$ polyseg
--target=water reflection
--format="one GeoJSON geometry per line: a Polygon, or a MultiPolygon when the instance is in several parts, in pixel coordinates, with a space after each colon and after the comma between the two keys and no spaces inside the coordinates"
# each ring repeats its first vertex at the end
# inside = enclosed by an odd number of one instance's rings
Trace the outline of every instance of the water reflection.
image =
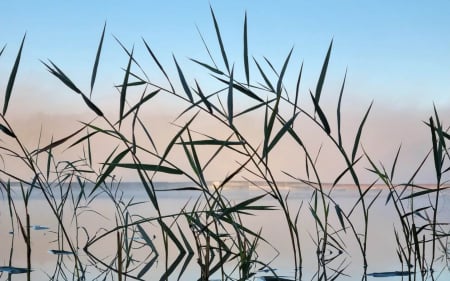
{"type": "MultiPolygon", "coordinates": [[[[294,280],[300,271],[302,280],[384,280],[407,280],[411,273],[402,267],[398,257],[394,226],[398,225],[392,205],[385,205],[388,192],[383,192],[379,200],[375,201],[369,222],[368,268],[365,276],[359,249],[353,238],[341,229],[334,229],[332,238],[325,252],[320,251],[323,241],[317,233],[317,222],[306,207],[300,208],[299,221],[303,261],[301,271],[293,269],[291,242],[281,210],[275,210],[276,202],[269,196],[264,196],[266,190],[235,183],[222,191],[230,206],[235,206],[259,195],[263,196],[256,203],[260,208],[248,213],[242,212],[236,219],[242,222],[242,227],[220,221],[226,214],[218,209],[212,213],[209,203],[201,199],[201,193],[191,189],[166,191],[188,185],[181,183],[163,183],[158,185],[158,200],[162,218],[147,200],[145,192],[139,185],[124,183],[118,189],[99,193],[94,200],[83,199],[75,205],[70,202],[65,205],[62,219],[70,232],[71,244],[76,246],[75,252],[69,249],[68,244],[57,221],[52,216],[51,210],[37,194],[32,195],[28,207],[31,212],[32,270],[32,280],[67,280],[74,276],[78,279],[98,279],[119,280],[119,275],[145,280],[151,279],[192,280],[202,277],[217,280],[248,274],[251,280],[294,280]],[[236,263],[237,259],[247,259],[247,263],[236,263]],[[76,256],[81,263],[76,263],[76,256]]],[[[0,246],[1,262],[0,272],[5,280],[16,280],[12,275],[26,271],[26,245],[20,235],[21,231],[17,225],[11,226],[7,205],[3,201],[0,210],[0,232],[3,237],[10,237],[8,245],[5,238],[0,246]]],[[[289,193],[288,202],[291,206],[298,206],[311,200],[312,190],[298,184],[286,183],[281,192],[289,193]]],[[[333,199],[344,209],[352,206],[357,197],[351,186],[341,186],[335,190],[333,199]]],[[[442,194],[442,209],[439,214],[441,221],[450,221],[449,192],[442,194]]],[[[450,276],[447,266],[449,252],[440,252],[439,264],[443,270],[439,280],[447,280],[450,276]]],[[[340,226],[339,216],[330,216],[329,226],[340,226]]],[[[24,216],[25,210],[17,207],[18,216],[24,216]]],[[[358,224],[361,214],[354,213],[354,221],[358,224]]],[[[368,196],[376,197],[378,190],[374,189],[368,196]]],[[[420,200],[414,203],[420,205],[420,200]]]]}

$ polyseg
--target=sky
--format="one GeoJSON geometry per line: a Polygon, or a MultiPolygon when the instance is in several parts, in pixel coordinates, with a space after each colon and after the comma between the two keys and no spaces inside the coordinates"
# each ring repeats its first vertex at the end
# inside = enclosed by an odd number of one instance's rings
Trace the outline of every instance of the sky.
{"type": "MultiPolygon", "coordinates": [[[[22,38],[26,33],[26,39],[9,115],[30,142],[36,139],[43,121],[47,131],[57,138],[78,126],[77,120],[92,117],[81,99],[48,73],[41,61],[54,61],[84,92],[89,92],[92,67],[103,26],[106,22],[105,40],[92,99],[107,108],[117,108],[117,95],[113,86],[121,83],[128,58],[115,38],[130,50],[134,45],[136,56],[155,82],[164,81],[145,49],[142,39],[147,41],[174,81],[178,77],[172,56],[175,56],[191,82],[197,77],[206,79],[200,68],[188,59],[193,58],[208,62],[208,56],[199,34],[199,30],[218,63],[222,63],[210,10],[210,6],[215,12],[229,58],[242,71],[242,33],[245,12],[248,18],[249,53],[260,62],[266,57],[280,70],[289,50],[294,49],[286,80],[294,81],[285,87],[293,91],[300,64],[304,64],[301,92],[305,95],[309,89],[314,91],[329,44],[334,41],[323,96],[324,106],[332,108],[336,101],[345,72],[347,76],[343,107],[348,123],[359,122],[370,102],[374,103],[363,140],[365,147],[385,162],[391,162],[400,143],[405,152],[400,178],[407,178],[430,147],[428,130],[422,121],[427,120],[433,113],[433,103],[438,110],[444,123],[450,116],[450,16],[450,2],[446,1],[303,1],[198,1],[4,1],[0,2],[0,48],[7,45],[0,59],[0,94],[4,90],[22,38]]],[[[169,98],[151,112],[152,117],[162,121],[180,105],[169,98]]],[[[424,182],[433,180],[432,168],[419,177],[424,182]]],[[[164,135],[166,126],[154,127],[155,134],[164,135]]],[[[261,81],[253,65],[251,76],[261,81]]],[[[245,78],[240,70],[236,77],[245,78]]],[[[349,129],[349,138],[355,132],[349,129]]]]}

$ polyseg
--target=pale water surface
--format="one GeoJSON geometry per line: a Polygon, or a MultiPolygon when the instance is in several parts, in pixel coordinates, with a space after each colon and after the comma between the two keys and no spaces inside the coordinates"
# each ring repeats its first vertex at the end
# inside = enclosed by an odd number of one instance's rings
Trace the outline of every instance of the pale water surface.
{"type": "MultiPolygon", "coordinates": [[[[73,235],[73,239],[78,241],[78,255],[87,265],[88,280],[109,280],[118,277],[114,274],[109,275],[102,273],[104,267],[98,260],[108,263],[116,254],[116,238],[115,233],[100,240],[89,248],[90,253],[100,260],[94,259],[82,250],[87,240],[116,226],[117,209],[124,206],[115,206],[106,193],[100,193],[92,202],[81,200],[78,216],[74,217],[72,204],[67,202],[64,221],[73,235]],[[79,227],[76,235],[76,222],[79,227]]],[[[66,244],[57,241],[57,222],[38,189],[32,193],[28,209],[31,215],[32,235],[32,280],[49,280],[58,270],[58,265],[62,263],[68,280],[73,280],[69,274],[73,265],[73,255],[56,255],[51,250],[68,250],[66,244]]],[[[381,186],[377,186],[368,192],[368,201],[381,190],[383,191],[371,210],[369,221],[368,266],[367,273],[393,272],[405,270],[399,261],[394,232],[394,228],[401,232],[399,221],[392,203],[385,204],[388,192],[381,186]]],[[[278,275],[288,278],[294,276],[294,266],[292,250],[286,224],[281,211],[255,211],[253,216],[242,216],[243,224],[256,232],[261,229],[262,236],[272,245],[261,242],[258,249],[258,258],[272,267],[278,275]]],[[[284,194],[289,193],[288,201],[293,214],[301,206],[299,223],[301,234],[303,265],[303,280],[316,280],[317,260],[315,241],[316,225],[307,205],[311,202],[312,189],[297,183],[285,183],[280,185],[284,194]]],[[[0,202],[0,266],[26,267],[26,248],[15,220],[14,229],[12,229],[7,201],[4,197],[0,202]]],[[[338,256],[333,263],[337,267],[346,268],[337,280],[361,280],[363,272],[362,258],[354,238],[349,232],[339,234],[347,250],[338,256]]],[[[136,220],[141,216],[146,218],[155,217],[156,213],[141,185],[136,183],[122,183],[118,190],[112,190],[113,195],[122,202],[143,202],[129,207],[128,211],[133,214],[136,220]]],[[[195,191],[161,191],[156,193],[163,215],[178,213],[183,207],[189,211],[202,193],[195,191]]],[[[156,224],[148,223],[143,225],[161,255],[155,258],[155,262],[152,267],[142,278],[146,280],[159,280],[165,270],[165,260],[161,233],[156,224]]],[[[231,202],[238,203],[255,195],[264,193],[264,187],[260,189],[243,182],[234,182],[223,189],[223,194],[231,202]]],[[[185,255],[168,280],[177,280],[182,267],[186,262],[187,268],[179,280],[197,280],[201,274],[195,255],[189,260],[185,255]]],[[[332,194],[333,199],[338,202],[342,209],[347,210],[358,200],[358,193],[352,185],[343,185],[337,187],[332,194]]],[[[439,221],[450,223],[450,192],[443,191],[440,198],[439,221]]],[[[437,280],[450,280],[450,272],[447,265],[449,253],[438,252],[437,257],[447,254],[447,257],[437,263],[436,270],[442,271],[437,280]]],[[[24,209],[19,190],[16,186],[13,199],[20,217],[24,218],[24,209]]],[[[188,240],[194,241],[184,218],[180,217],[177,221],[188,240]]],[[[186,183],[157,183],[157,188],[163,190],[190,185],[186,183]]],[[[145,246],[134,251],[137,259],[153,254],[150,248],[145,246]]],[[[0,280],[25,280],[25,274],[8,275],[5,271],[1,276],[0,280]]],[[[268,195],[255,204],[277,207],[277,202],[268,195]]],[[[406,277],[377,277],[370,275],[367,280],[409,280],[406,277]]],[[[179,254],[175,247],[170,245],[169,264],[175,260],[179,254]]],[[[362,216],[357,212],[351,218],[362,231],[362,216]]],[[[331,224],[338,230],[340,224],[333,209],[331,224]]],[[[424,196],[414,202],[415,207],[429,203],[424,196]]],[[[261,280],[257,277],[267,275],[265,271],[259,271],[253,280],[261,280]]],[[[217,272],[212,278],[220,279],[221,275],[217,272]]],[[[136,268],[135,275],[142,268],[136,268]]],[[[65,279],[59,274],[58,280],[65,279]]],[[[143,239],[136,235],[135,240],[143,239]]],[[[443,228],[448,230],[447,226],[443,224],[443,228]]],[[[338,254],[330,252],[330,256],[338,254]]],[[[74,194],[80,193],[75,190],[74,194]]],[[[192,248],[196,251],[193,243],[192,248]]]]}

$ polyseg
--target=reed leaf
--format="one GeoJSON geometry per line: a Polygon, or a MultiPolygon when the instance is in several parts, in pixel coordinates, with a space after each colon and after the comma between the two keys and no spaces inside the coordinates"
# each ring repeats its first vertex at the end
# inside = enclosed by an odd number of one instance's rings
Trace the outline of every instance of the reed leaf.
{"type": "Polygon", "coordinates": [[[194,62],[211,71],[215,73],[221,75],[223,75],[226,74],[215,67],[211,66],[207,64],[191,58],[190,60],[194,62]]]}
{"type": "Polygon", "coordinates": [[[0,51],[0,57],[2,55],[6,47],[6,43],[0,51]]]}
{"type": "Polygon", "coordinates": [[[106,27],[106,22],[105,22],[102,33],[97,52],[93,68],[91,78],[91,83],[90,96],[92,93],[95,82],[98,68],[101,52],[104,38],[106,27]]]}
{"type": "MultiPolygon", "coordinates": [[[[241,85],[237,83],[233,83],[232,86],[235,89],[241,92],[251,98],[256,100],[260,102],[264,102],[264,100],[258,96],[248,88],[246,88],[241,85]]],[[[214,77],[227,85],[229,85],[229,81],[225,80],[215,76],[212,77],[214,77]]]]}
{"type": "Polygon", "coordinates": [[[282,90],[283,81],[284,75],[292,53],[293,52],[293,48],[292,47],[284,63],[278,79],[276,92],[277,96],[281,96],[282,90]]]}
{"type": "Polygon", "coordinates": [[[139,169],[147,171],[161,172],[163,173],[180,175],[184,173],[183,172],[177,168],[173,168],[165,166],[157,165],[146,164],[126,163],[117,163],[114,162],[110,163],[103,163],[103,165],[110,166],[119,167],[117,168],[135,169],[133,170],[139,169]]]}
{"type": "Polygon", "coordinates": [[[86,126],[84,126],[82,127],[73,133],[68,136],[67,136],[56,141],[51,140],[53,141],[51,143],[44,147],[36,150],[31,153],[34,154],[38,154],[45,151],[50,150],[64,143],[78,134],[86,128],[86,126]]]}
{"type": "MultiPolygon", "coordinates": [[[[227,146],[242,145],[245,143],[242,141],[231,141],[212,139],[208,139],[206,140],[200,140],[188,141],[184,141],[183,144],[192,145],[212,145],[227,146]]],[[[181,144],[181,142],[176,143],[179,144],[181,144]]]]}
{"type": "MultiPolygon", "coordinates": [[[[3,108],[3,113],[1,114],[5,115],[7,111],[12,92],[14,83],[15,81],[19,66],[24,43],[25,42],[26,34],[23,37],[18,53],[16,57],[15,62],[11,71],[6,89],[3,108]]],[[[4,52],[3,51],[5,47],[4,46],[0,54],[4,52]]]]}
{"type": "Polygon", "coordinates": [[[248,51],[248,47],[247,24],[247,13],[245,13],[244,24],[243,40],[244,44],[244,49],[243,53],[244,63],[245,73],[247,84],[248,86],[249,84],[250,77],[249,68],[248,51]]]}
{"type": "Polygon", "coordinates": [[[190,90],[190,88],[181,69],[178,64],[178,63],[174,55],[173,57],[174,61],[176,65],[176,66],[179,76],[182,86],[185,92],[188,97],[190,102],[192,103],[194,102],[192,94],[190,90]]]}
{"type": "Polygon", "coordinates": [[[197,88],[197,93],[200,97],[203,103],[204,103],[207,108],[209,113],[212,114],[213,114],[213,110],[211,105],[210,103],[203,93],[197,81],[195,81],[197,88]]]}
{"type": "Polygon", "coordinates": [[[160,92],[160,89],[158,89],[150,93],[141,99],[124,114],[123,115],[122,119],[124,119],[130,114],[134,111],[140,108],[144,103],[148,101],[155,96],[160,92]]]}
{"type": "Polygon", "coordinates": [[[44,64],[49,72],[55,76],[68,87],[72,90],[78,94],[82,94],[81,90],[79,90],[71,80],[65,75],[63,71],[56,66],[50,59],[49,61],[51,65],[51,66],[46,63],[42,61],[40,62],[44,64]]]}
{"type": "Polygon", "coordinates": [[[426,194],[434,193],[435,192],[439,192],[446,189],[450,188],[450,187],[442,187],[439,189],[427,189],[420,191],[412,193],[401,198],[399,199],[403,200],[410,199],[415,197],[422,196],[426,194]]]}
{"type": "Polygon", "coordinates": [[[441,163],[442,147],[440,146],[436,137],[436,133],[434,129],[432,128],[435,128],[433,119],[434,118],[430,117],[429,121],[431,129],[432,142],[433,150],[432,148],[433,154],[434,163],[436,174],[436,176],[439,183],[441,176],[441,163]]]}
{"type": "Polygon", "coordinates": [[[343,216],[343,212],[339,205],[337,203],[335,206],[335,210],[337,215],[342,228],[344,231],[345,233],[346,231],[346,229],[343,216]]]}
{"type": "Polygon", "coordinates": [[[131,64],[133,60],[133,58],[134,46],[133,48],[130,55],[129,54],[129,59],[127,67],[125,73],[124,78],[121,89],[120,95],[119,114],[119,127],[120,129],[121,121],[123,120],[126,97],[128,85],[128,82],[131,68],[131,64]]]}
{"type": "Polygon", "coordinates": [[[87,106],[99,116],[101,117],[103,116],[103,112],[91,101],[82,93],[81,94],[83,99],[87,106]]]}
{"type": "Polygon", "coordinates": [[[333,40],[331,40],[324,62],[322,68],[318,82],[316,88],[316,90],[314,98],[318,105],[320,99],[323,86],[325,79],[329,61],[333,43],[333,40]]]}
{"type": "Polygon", "coordinates": [[[229,74],[230,70],[229,65],[226,53],[223,42],[221,36],[218,24],[213,10],[211,6],[210,5],[210,9],[213,20],[216,33],[219,44],[221,51],[222,57],[228,72],[229,74]]]}
{"type": "Polygon", "coordinates": [[[318,102],[314,97],[311,91],[310,90],[310,95],[314,104],[315,110],[317,113],[322,124],[322,128],[328,135],[332,132],[331,131],[329,124],[325,115],[320,106],[318,102]]]}
{"type": "Polygon", "coordinates": [[[243,111],[239,113],[234,115],[235,118],[245,114],[253,111],[265,105],[267,105],[267,104],[272,102],[276,100],[274,99],[272,99],[267,102],[262,102],[254,106],[250,107],[249,107],[243,111]]]}
{"type": "Polygon", "coordinates": [[[231,71],[230,80],[228,88],[227,104],[228,108],[228,118],[229,126],[232,127],[233,127],[233,81],[234,65],[231,71]]]}
{"type": "Polygon", "coordinates": [[[298,115],[298,113],[295,115],[290,119],[286,122],[283,122],[281,119],[280,122],[281,122],[283,126],[282,127],[275,136],[271,142],[268,146],[267,150],[267,154],[272,150],[285,134],[287,132],[292,128],[292,124],[293,124],[295,120],[298,115]]]}
{"type": "Polygon", "coordinates": [[[303,70],[303,61],[302,63],[299,72],[297,80],[295,96],[294,103],[293,116],[297,115],[296,114],[297,109],[298,105],[299,92],[301,79],[303,70]]]}
{"type": "Polygon", "coordinates": [[[362,132],[363,128],[369,113],[373,104],[373,102],[372,101],[362,120],[358,129],[355,139],[352,152],[352,163],[355,159],[358,148],[360,144],[360,139],[362,132]]]}
{"type": "Polygon", "coordinates": [[[260,65],[254,57],[253,59],[258,69],[266,84],[271,91],[275,93],[275,90],[269,79],[267,77],[265,73],[262,69],[260,65]]]}
{"type": "Polygon", "coordinates": [[[347,74],[347,68],[346,70],[341,88],[338,101],[337,110],[337,121],[338,139],[338,145],[341,146],[342,146],[341,126],[341,108],[342,98],[344,90],[347,74]]]}
{"type": "Polygon", "coordinates": [[[16,138],[16,135],[10,130],[5,126],[1,124],[0,125],[0,130],[7,135],[11,137],[16,138]]]}
{"type": "Polygon", "coordinates": [[[159,68],[167,80],[171,88],[172,92],[175,92],[174,88],[169,77],[161,64],[149,46],[145,40],[145,39],[142,38],[143,41],[145,45],[147,50],[150,54],[152,58],[159,68]]]}
{"type": "MultiPolygon", "coordinates": [[[[104,164],[102,168],[102,172],[97,180],[95,185],[91,191],[89,195],[90,196],[94,193],[97,188],[105,182],[105,181],[111,174],[115,168],[118,163],[128,154],[129,150],[125,148],[125,150],[118,154],[116,156],[108,165],[104,164]],[[107,167],[106,168],[106,169],[103,168],[107,167]]],[[[113,153],[116,151],[114,150],[109,156],[107,160],[112,157],[113,153]]]]}

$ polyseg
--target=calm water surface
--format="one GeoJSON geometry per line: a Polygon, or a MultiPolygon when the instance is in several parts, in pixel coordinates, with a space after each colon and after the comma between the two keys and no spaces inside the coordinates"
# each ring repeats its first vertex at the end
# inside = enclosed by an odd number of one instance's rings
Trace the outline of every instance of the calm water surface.
{"type": "MultiPolygon", "coordinates": [[[[113,192],[116,200],[122,202],[116,207],[104,192],[91,201],[81,200],[77,216],[73,216],[73,207],[69,199],[63,215],[64,222],[71,234],[73,241],[78,241],[78,254],[81,260],[88,265],[88,279],[111,280],[115,275],[101,275],[103,265],[82,250],[88,240],[116,226],[117,208],[124,208],[123,202],[143,203],[130,206],[128,210],[136,221],[140,216],[149,218],[156,216],[156,212],[150,203],[144,190],[139,184],[129,183],[122,183],[117,192],[113,192]]],[[[37,189],[32,194],[29,205],[30,219],[32,227],[32,280],[48,280],[56,272],[61,261],[69,273],[74,260],[72,255],[55,255],[51,250],[67,249],[67,244],[58,239],[58,224],[47,203],[37,189]]],[[[385,204],[388,192],[379,185],[368,192],[368,200],[375,197],[378,192],[382,190],[380,197],[376,200],[370,212],[369,222],[368,259],[368,273],[391,272],[404,270],[398,258],[394,230],[401,232],[398,217],[392,204],[385,204]]],[[[281,211],[257,211],[251,216],[242,216],[243,224],[256,232],[261,229],[262,236],[271,244],[260,242],[258,250],[258,259],[269,264],[277,274],[288,277],[294,275],[292,249],[287,227],[281,211]]],[[[316,226],[308,205],[311,201],[312,189],[298,184],[286,183],[281,185],[282,192],[289,195],[288,203],[293,214],[301,205],[299,223],[303,261],[303,280],[316,280],[317,261],[315,241],[316,226]]],[[[7,200],[3,197],[0,208],[0,266],[26,267],[26,248],[15,220],[12,229],[7,200]]],[[[336,280],[361,280],[363,272],[361,255],[354,237],[350,232],[342,232],[339,236],[346,249],[334,262],[336,267],[345,267],[344,274],[336,280]]],[[[183,206],[189,211],[202,193],[194,191],[158,191],[158,201],[163,215],[178,213],[183,206]]],[[[159,280],[165,270],[164,248],[161,233],[154,223],[147,223],[144,228],[151,238],[156,248],[162,254],[155,261],[152,267],[142,278],[146,280],[159,280]]],[[[222,193],[232,203],[237,203],[263,193],[263,189],[252,187],[243,182],[230,184],[222,193]]],[[[97,242],[89,248],[90,253],[101,261],[110,261],[116,254],[116,237],[114,233],[97,242]]],[[[332,198],[347,212],[358,199],[358,193],[353,186],[342,185],[333,191],[332,198]]],[[[443,222],[450,223],[450,192],[444,191],[440,199],[439,219],[443,222]]],[[[194,254],[180,280],[197,280],[200,275],[200,270],[194,254]]],[[[15,189],[14,200],[19,217],[24,218],[24,208],[19,189],[15,189]]],[[[185,220],[182,216],[177,222],[188,240],[194,241],[185,220]]],[[[159,183],[156,188],[163,190],[190,185],[183,183],[159,183]]],[[[266,196],[255,204],[277,207],[277,203],[271,196],[266,196]]],[[[445,268],[445,263],[439,262],[437,268],[444,269],[437,280],[450,280],[449,270],[445,268]]],[[[150,247],[143,247],[134,252],[137,258],[144,258],[152,253],[150,247]]],[[[362,213],[356,211],[352,216],[353,223],[362,230],[362,213]]],[[[25,274],[10,275],[3,273],[0,280],[24,280],[25,274]]],[[[184,257],[168,280],[176,280],[187,257],[184,257]]],[[[368,280],[409,280],[405,277],[381,277],[368,276],[368,280]]],[[[338,229],[340,224],[333,207],[331,214],[331,225],[338,229]]],[[[178,252],[173,245],[169,247],[169,263],[177,258],[178,252]]],[[[429,202],[424,197],[414,202],[416,208],[429,202]]],[[[261,280],[256,276],[263,276],[268,274],[260,270],[253,280],[261,280]]],[[[215,274],[212,278],[221,279],[221,274],[215,274]]],[[[177,227],[174,223],[171,228],[177,233],[177,227]]],[[[143,238],[136,234],[136,242],[143,238]]],[[[72,281],[72,275],[66,278],[72,281]]],[[[80,193],[75,188],[74,194],[80,193]]],[[[438,252],[437,256],[444,254],[438,252]]],[[[56,279],[62,280],[61,276],[56,279]]]]}

